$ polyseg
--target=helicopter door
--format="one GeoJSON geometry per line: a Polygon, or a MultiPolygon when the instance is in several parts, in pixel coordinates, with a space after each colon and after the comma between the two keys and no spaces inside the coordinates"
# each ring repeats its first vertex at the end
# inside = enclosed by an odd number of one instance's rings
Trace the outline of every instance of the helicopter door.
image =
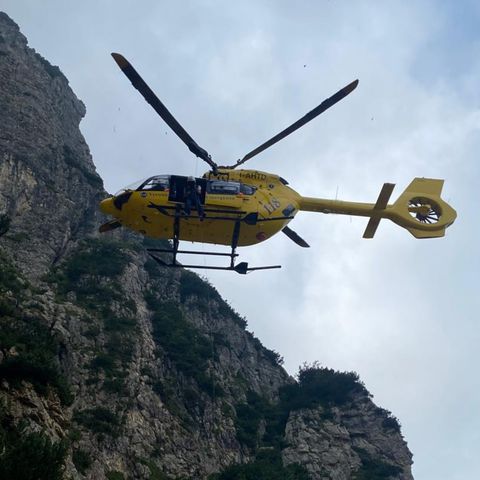
{"type": "MultiPolygon", "coordinates": [[[[172,202],[181,203],[185,203],[185,199],[188,176],[183,176],[171,175],[169,181],[169,195],[168,200],[172,202]]],[[[199,197],[201,203],[203,206],[205,202],[207,179],[195,178],[195,183],[197,187],[200,186],[201,190],[199,197]]]]}

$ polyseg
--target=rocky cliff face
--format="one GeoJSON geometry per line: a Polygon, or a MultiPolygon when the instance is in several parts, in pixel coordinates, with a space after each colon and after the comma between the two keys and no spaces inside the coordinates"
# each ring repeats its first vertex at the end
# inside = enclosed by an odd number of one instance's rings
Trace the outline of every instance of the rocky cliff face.
{"type": "Polygon", "coordinates": [[[59,259],[70,243],[81,238],[91,231],[96,220],[97,204],[103,193],[102,188],[103,182],[96,172],[88,148],[78,126],[81,119],[85,114],[85,106],[76,98],[59,68],[51,65],[33,50],[27,47],[27,40],[19,31],[18,26],[2,13],[0,37],[0,86],[1,98],[0,121],[0,179],[1,183],[0,200],[2,210],[12,218],[12,229],[16,236],[3,239],[13,253],[17,250],[16,246],[21,245],[16,259],[21,263],[28,275],[34,276],[59,259]]]}
{"type": "Polygon", "coordinates": [[[145,241],[121,232],[100,239],[95,232],[100,222],[97,205],[105,193],[78,125],[86,110],[75,96],[62,73],[32,50],[14,22],[0,12],[0,223],[9,228],[0,238],[0,478],[18,478],[18,459],[29,455],[32,472],[22,478],[157,479],[204,479],[217,472],[216,478],[365,479],[411,479],[411,456],[392,414],[375,406],[356,377],[312,366],[305,369],[296,383],[282,368],[280,355],[266,348],[245,329],[246,323],[218,294],[216,290],[191,272],[161,269],[144,254],[145,241]]]}

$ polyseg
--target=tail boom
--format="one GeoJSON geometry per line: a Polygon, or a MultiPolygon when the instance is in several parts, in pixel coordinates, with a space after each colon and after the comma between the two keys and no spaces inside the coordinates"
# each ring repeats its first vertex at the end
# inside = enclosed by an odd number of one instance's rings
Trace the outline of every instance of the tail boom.
{"type": "Polygon", "coordinates": [[[440,198],[444,180],[421,178],[415,178],[400,196],[393,204],[387,205],[395,184],[385,183],[376,202],[376,203],[365,203],[349,202],[308,197],[301,197],[299,203],[299,210],[306,211],[369,217],[370,219],[364,234],[364,238],[373,238],[379,223],[383,218],[388,219],[406,229],[416,238],[432,238],[444,236],[446,228],[456,220],[456,213],[454,209],[440,198]]]}

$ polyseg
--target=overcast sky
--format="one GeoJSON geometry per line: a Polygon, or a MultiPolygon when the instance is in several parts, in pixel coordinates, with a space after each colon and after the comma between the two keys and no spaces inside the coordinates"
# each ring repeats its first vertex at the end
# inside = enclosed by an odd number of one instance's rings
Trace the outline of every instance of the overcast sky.
{"type": "Polygon", "coordinates": [[[297,119],[353,79],[361,80],[355,92],[292,136],[249,161],[248,167],[280,174],[302,195],[374,202],[384,181],[395,183],[394,200],[415,176],[446,179],[443,196],[458,212],[458,219],[443,239],[416,240],[406,231],[383,220],[373,241],[361,239],[367,220],[302,212],[290,225],[312,246],[302,250],[282,234],[261,245],[240,250],[242,260],[254,265],[283,264],[283,269],[242,276],[224,272],[208,274],[208,279],[249,323],[249,328],[266,346],[283,354],[287,370],[294,375],[300,363],[316,361],[335,369],[357,371],[378,404],[398,416],[414,458],[414,475],[417,480],[462,480],[478,478],[480,463],[479,285],[478,216],[480,129],[480,3],[476,1],[272,1],[134,1],[0,0],[0,7],[19,24],[30,45],[64,72],[78,97],[86,104],[87,114],[81,125],[98,170],[110,192],[156,172],[201,175],[207,166],[194,157],[136,92],[109,56],[113,50],[124,54],[193,137],[220,164],[231,163],[297,119]]]}

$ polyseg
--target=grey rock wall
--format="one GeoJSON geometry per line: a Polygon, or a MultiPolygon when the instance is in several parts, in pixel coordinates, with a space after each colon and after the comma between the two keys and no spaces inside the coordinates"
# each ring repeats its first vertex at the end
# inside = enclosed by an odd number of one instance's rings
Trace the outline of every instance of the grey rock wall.
{"type": "Polygon", "coordinates": [[[20,244],[16,258],[29,276],[42,275],[49,266],[57,261],[68,248],[70,242],[79,238],[91,231],[96,218],[98,201],[104,195],[101,178],[97,174],[87,145],[79,129],[79,124],[85,113],[85,105],[73,94],[67,80],[58,67],[53,66],[28,46],[26,38],[20,33],[17,25],[4,14],[0,12],[0,92],[1,98],[0,121],[0,213],[6,213],[12,218],[11,235],[5,240],[14,254],[20,244]]]}

